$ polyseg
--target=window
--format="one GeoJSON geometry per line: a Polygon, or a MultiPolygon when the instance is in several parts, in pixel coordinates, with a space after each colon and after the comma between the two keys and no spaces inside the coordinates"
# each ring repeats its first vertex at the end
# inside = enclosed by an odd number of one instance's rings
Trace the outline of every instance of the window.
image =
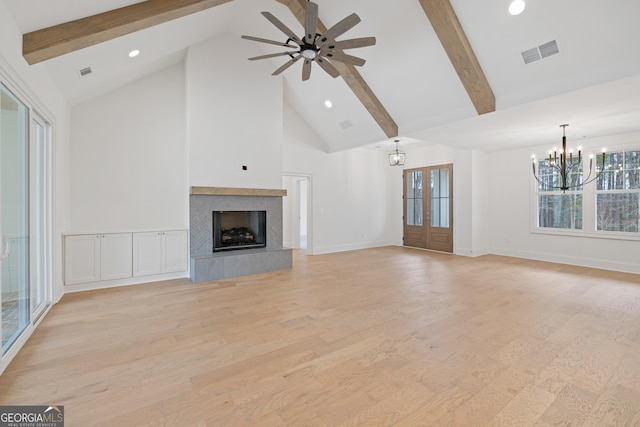
{"type": "Polygon", "coordinates": [[[575,230],[581,230],[583,227],[583,187],[580,185],[582,181],[582,166],[570,172],[567,178],[568,186],[575,186],[568,191],[563,191],[558,188],[553,187],[560,187],[560,175],[558,170],[554,167],[549,159],[539,161],[539,181],[537,185],[537,226],[540,228],[549,228],[575,230]],[[553,188],[553,190],[547,191],[549,188],[553,188]]]}
{"type": "Polygon", "coordinates": [[[638,233],[640,229],[640,149],[630,151],[619,151],[608,154],[606,169],[597,179],[596,198],[596,229],[600,231],[617,232],[638,233]]]}
{"type": "Polygon", "coordinates": [[[606,154],[606,162],[602,174],[596,165],[602,165],[602,153],[593,159],[594,174],[601,173],[594,179],[594,175],[588,176],[589,160],[585,158],[586,172],[582,166],[570,171],[567,177],[568,186],[573,187],[565,191],[555,188],[560,186],[560,173],[553,167],[553,163],[548,158],[538,162],[538,181],[535,187],[535,230],[553,233],[573,232],[592,237],[612,237],[636,239],[640,236],[640,148],[613,151],[606,154]]]}

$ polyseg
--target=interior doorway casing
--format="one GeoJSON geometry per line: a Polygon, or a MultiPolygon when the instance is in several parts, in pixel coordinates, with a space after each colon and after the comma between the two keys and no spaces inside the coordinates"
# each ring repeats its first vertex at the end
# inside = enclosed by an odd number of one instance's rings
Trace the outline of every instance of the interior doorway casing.
{"type": "Polygon", "coordinates": [[[312,203],[313,199],[312,192],[312,176],[310,173],[286,172],[283,175],[283,186],[288,190],[288,194],[283,199],[283,212],[289,212],[288,217],[285,213],[283,220],[284,235],[291,238],[291,247],[295,249],[300,249],[305,251],[307,255],[313,255],[313,238],[312,203]],[[306,229],[306,236],[304,236],[304,229],[306,229]]]}

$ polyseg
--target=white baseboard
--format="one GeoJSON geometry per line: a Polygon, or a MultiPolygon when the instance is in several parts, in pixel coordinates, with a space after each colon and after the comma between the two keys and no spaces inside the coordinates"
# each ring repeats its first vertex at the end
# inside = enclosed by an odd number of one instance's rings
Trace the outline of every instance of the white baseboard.
{"type": "Polygon", "coordinates": [[[386,246],[390,246],[394,244],[389,241],[382,241],[378,242],[368,242],[355,244],[333,245],[335,246],[313,247],[313,254],[317,255],[333,253],[372,248],[386,246]]]}
{"type": "Polygon", "coordinates": [[[627,273],[640,274],[640,263],[629,263],[610,261],[594,258],[590,258],[560,255],[551,255],[543,253],[528,251],[509,250],[499,249],[494,249],[489,253],[497,255],[528,259],[540,261],[571,265],[594,268],[622,272],[627,273]]]}
{"type": "Polygon", "coordinates": [[[70,293],[93,290],[111,288],[115,287],[135,285],[140,284],[158,281],[162,281],[181,278],[189,278],[189,271],[185,271],[181,272],[145,276],[133,277],[122,279],[84,283],[64,286],[64,293],[70,293]]]}
{"type": "Polygon", "coordinates": [[[490,254],[491,253],[489,249],[485,248],[480,248],[482,249],[455,249],[454,253],[457,255],[469,257],[476,257],[490,254]]]}

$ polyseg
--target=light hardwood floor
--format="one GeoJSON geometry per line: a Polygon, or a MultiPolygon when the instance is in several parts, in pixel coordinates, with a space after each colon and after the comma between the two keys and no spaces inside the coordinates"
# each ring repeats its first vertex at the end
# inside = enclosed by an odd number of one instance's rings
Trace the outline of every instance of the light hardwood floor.
{"type": "Polygon", "coordinates": [[[339,426],[343,425],[418,426],[640,426],[640,276],[495,256],[469,258],[396,247],[387,247],[311,257],[296,253],[292,270],[201,284],[180,280],[64,295],[0,379],[0,405],[64,404],[67,426],[339,426]]]}

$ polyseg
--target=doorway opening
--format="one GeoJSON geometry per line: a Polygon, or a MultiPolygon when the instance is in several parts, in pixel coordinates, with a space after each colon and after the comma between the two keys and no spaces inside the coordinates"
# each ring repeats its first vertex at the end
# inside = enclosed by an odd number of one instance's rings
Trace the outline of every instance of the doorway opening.
{"type": "Polygon", "coordinates": [[[311,204],[312,206],[311,187],[311,174],[297,173],[285,173],[283,176],[283,189],[287,189],[287,196],[283,197],[283,245],[306,252],[307,255],[311,255],[313,251],[312,237],[311,204]]]}

